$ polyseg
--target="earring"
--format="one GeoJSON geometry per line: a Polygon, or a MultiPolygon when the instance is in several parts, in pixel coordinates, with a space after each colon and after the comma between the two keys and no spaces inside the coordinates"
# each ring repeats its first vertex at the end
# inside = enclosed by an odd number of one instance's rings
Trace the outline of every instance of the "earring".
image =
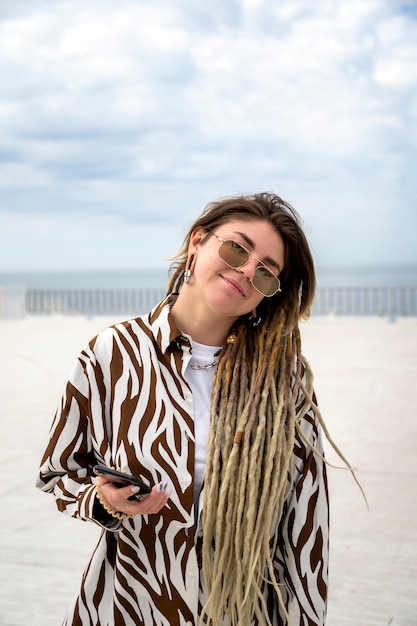
{"type": "Polygon", "coordinates": [[[249,319],[250,325],[251,323],[252,328],[256,328],[261,324],[262,320],[263,319],[259,316],[251,316],[249,319]]]}
{"type": "Polygon", "coordinates": [[[191,276],[191,271],[192,270],[188,269],[184,272],[183,281],[186,285],[187,284],[189,283],[191,276]]]}

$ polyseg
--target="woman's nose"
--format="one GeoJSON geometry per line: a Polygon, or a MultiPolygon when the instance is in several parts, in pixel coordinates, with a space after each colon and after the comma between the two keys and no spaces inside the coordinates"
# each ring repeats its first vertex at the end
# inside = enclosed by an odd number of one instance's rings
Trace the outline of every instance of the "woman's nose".
{"type": "Polygon", "coordinates": [[[257,260],[254,258],[250,258],[244,265],[239,268],[237,268],[237,271],[241,272],[246,277],[249,282],[251,282],[254,276],[256,270],[259,264],[257,260]]]}

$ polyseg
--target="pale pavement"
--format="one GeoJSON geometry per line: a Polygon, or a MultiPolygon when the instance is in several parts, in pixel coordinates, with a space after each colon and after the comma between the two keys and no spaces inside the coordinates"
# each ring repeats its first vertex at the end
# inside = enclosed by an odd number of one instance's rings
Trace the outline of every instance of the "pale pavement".
{"type": "MultiPolygon", "coordinates": [[[[394,322],[375,318],[313,318],[303,326],[304,351],[315,371],[316,389],[323,414],[333,437],[354,466],[367,495],[369,511],[350,474],[344,470],[329,468],[332,508],[330,593],[327,626],[417,626],[417,425],[416,402],[417,348],[417,319],[401,319],[394,322]]],[[[56,511],[53,498],[36,490],[34,484],[49,427],[64,384],[78,352],[91,337],[114,320],[106,318],[53,317],[0,321],[0,418],[2,530],[0,540],[0,626],[59,626],[98,535],[98,527],[70,519],[56,511]]],[[[328,444],[326,448],[329,460],[340,465],[328,444]]]]}

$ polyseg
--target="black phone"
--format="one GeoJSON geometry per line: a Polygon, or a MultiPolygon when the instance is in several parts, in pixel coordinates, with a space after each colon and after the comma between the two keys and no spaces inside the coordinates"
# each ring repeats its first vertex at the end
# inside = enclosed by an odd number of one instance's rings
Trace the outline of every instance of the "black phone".
{"type": "Polygon", "coordinates": [[[120,488],[130,485],[134,485],[139,487],[140,491],[131,498],[141,499],[151,492],[151,487],[138,477],[115,470],[102,465],[95,465],[93,469],[96,475],[103,475],[115,485],[120,488]]]}

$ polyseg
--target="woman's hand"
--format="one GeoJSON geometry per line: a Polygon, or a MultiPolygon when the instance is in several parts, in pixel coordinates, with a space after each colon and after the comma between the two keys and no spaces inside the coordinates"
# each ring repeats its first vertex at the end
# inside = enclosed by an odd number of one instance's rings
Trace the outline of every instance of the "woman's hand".
{"type": "Polygon", "coordinates": [[[170,493],[166,491],[167,483],[161,483],[153,487],[151,492],[140,501],[135,499],[129,500],[131,497],[139,492],[139,488],[134,486],[118,487],[116,486],[104,476],[99,476],[97,480],[102,495],[113,510],[133,515],[148,514],[152,514],[160,512],[167,503],[170,493]]]}

